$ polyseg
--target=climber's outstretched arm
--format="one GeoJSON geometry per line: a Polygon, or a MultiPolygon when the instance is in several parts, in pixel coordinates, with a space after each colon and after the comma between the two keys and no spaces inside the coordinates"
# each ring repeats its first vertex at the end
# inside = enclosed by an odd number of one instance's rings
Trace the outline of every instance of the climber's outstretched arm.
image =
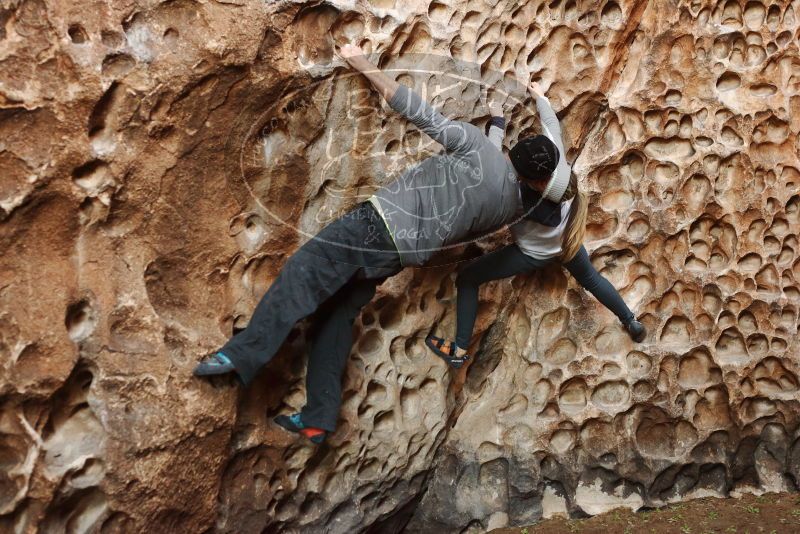
{"type": "Polygon", "coordinates": [[[564,151],[561,128],[559,121],[548,99],[537,82],[532,82],[528,88],[531,95],[535,100],[537,109],[543,128],[543,133],[552,141],[556,144],[559,150],[563,155],[564,151]]]}
{"type": "Polygon", "coordinates": [[[341,47],[340,54],[351,66],[366,76],[375,88],[388,103],[390,107],[405,117],[421,130],[450,151],[465,153],[473,149],[477,143],[476,139],[483,136],[475,127],[467,123],[447,119],[432,107],[415,92],[409,88],[396,82],[390,78],[368,60],[359,47],[347,44],[341,47]]]}
{"type": "Polygon", "coordinates": [[[399,84],[385,74],[376,66],[371,63],[366,57],[360,47],[349,44],[341,46],[340,54],[350,66],[362,73],[371,83],[386,101],[390,102],[397,91],[399,84]]]}

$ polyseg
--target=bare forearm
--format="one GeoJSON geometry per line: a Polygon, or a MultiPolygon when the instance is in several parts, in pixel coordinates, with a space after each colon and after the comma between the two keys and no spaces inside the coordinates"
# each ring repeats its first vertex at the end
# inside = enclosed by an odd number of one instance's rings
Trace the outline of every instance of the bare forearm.
{"type": "Polygon", "coordinates": [[[389,102],[396,92],[399,86],[398,83],[390,78],[368,60],[361,48],[352,44],[346,44],[341,47],[339,53],[350,66],[364,75],[384,99],[389,102]]]}
{"type": "Polygon", "coordinates": [[[399,84],[376,67],[370,65],[370,69],[361,71],[364,75],[371,83],[376,90],[387,102],[391,100],[398,88],[399,84]]]}
{"type": "Polygon", "coordinates": [[[363,74],[370,82],[379,94],[388,102],[394,95],[398,88],[399,84],[384,73],[377,67],[371,63],[363,56],[351,61],[351,66],[363,74]]]}

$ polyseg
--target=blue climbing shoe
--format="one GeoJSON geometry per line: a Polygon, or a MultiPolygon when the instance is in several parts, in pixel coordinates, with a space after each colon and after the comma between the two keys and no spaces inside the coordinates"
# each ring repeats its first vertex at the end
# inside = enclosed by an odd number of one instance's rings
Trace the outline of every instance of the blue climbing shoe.
{"type": "Polygon", "coordinates": [[[229,358],[220,352],[210,354],[194,368],[193,374],[196,376],[204,376],[225,374],[235,371],[235,367],[229,358]]]}
{"type": "Polygon", "coordinates": [[[634,318],[626,324],[625,323],[625,328],[632,340],[637,343],[641,343],[645,338],[647,334],[646,327],[639,321],[634,318]]]}
{"type": "Polygon", "coordinates": [[[279,415],[274,418],[274,422],[283,428],[291,432],[299,433],[314,443],[319,444],[323,442],[327,436],[327,432],[323,429],[307,426],[302,422],[300,413],[296,413],[291,415],[279,415]]]}

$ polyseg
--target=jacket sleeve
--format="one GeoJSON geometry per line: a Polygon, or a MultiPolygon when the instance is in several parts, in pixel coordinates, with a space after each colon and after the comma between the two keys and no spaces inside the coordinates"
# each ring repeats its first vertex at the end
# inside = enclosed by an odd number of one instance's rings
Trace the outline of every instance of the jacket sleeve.
{"type": "Polygon", "coordinates": [[[443,146],[449,151],[459,153],[468,153],[473,147],[477,128],[467,123],[448,119],[434,109],[415,92],[406,86],[401,84],[388,103],[391,108],[406,118],[421,130],[443,146]]]}
{"type": "Polygon", "coordinates": [[[488,135],[489,141],[498,149],[502,150],[502,144],[504,137],[505,120],[501,117],[492,117],[491,120],[488,135]]]}
{"type": "Polygon", "coordinates": [[[556,144],[561,154],[564,154],[564,150],[561,129],[559,121],[547,97],[541,96],[536,96],[536,102],[537,110],[543,127],[544,133],[548,138],[556,144]]]}

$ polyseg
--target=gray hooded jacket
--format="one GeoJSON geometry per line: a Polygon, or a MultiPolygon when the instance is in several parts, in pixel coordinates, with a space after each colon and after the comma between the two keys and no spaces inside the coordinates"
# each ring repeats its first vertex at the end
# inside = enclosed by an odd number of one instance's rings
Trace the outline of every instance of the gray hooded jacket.
{"type": "Polygon", "coordinates": [[[377,191],[370,200],[384,219],[400,255],[402,266],[424,265],[434,253],[449,245],[457,245],[467,240],[491,233],[515,219],[519,205],[518,181],[513,167],[498,147],[476,127],[468,123],[447,119],[406,86],[401,85],[389,102],[390,107],[402,115],[445,148],[445,153],[428,158],[404,171],[400,177],[377,191]]]}

